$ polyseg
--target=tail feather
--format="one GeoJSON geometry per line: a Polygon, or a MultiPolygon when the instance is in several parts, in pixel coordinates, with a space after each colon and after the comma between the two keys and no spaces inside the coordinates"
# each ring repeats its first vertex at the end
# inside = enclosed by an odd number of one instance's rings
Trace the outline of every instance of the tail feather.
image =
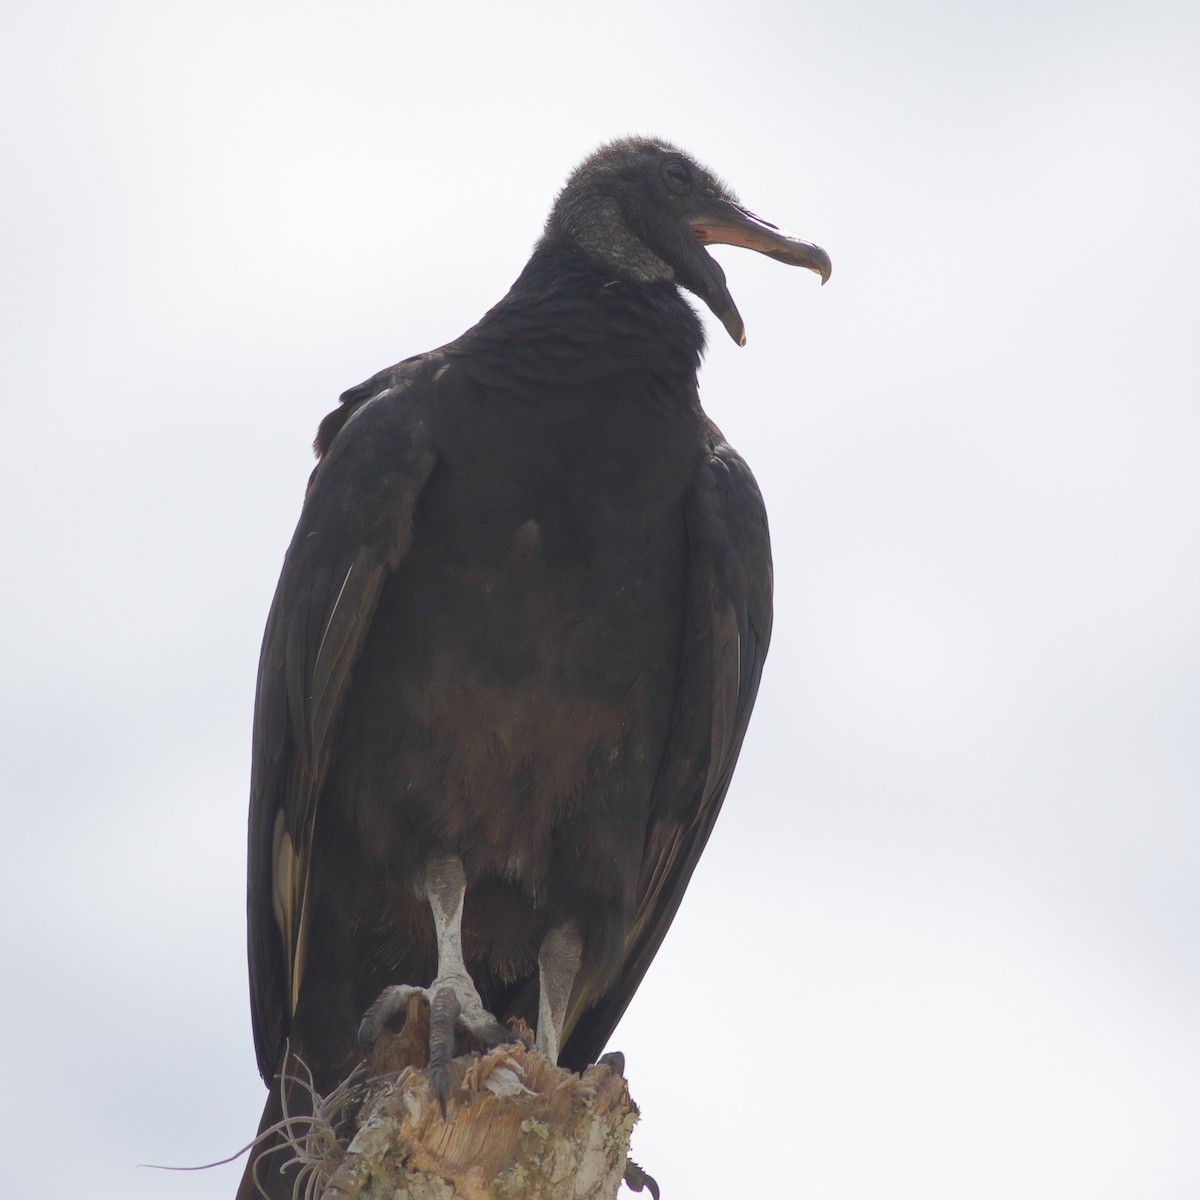
{"type": "Polygon", "coordinates": [[[280,1079],[277,1075],[270,1089],[259,1126],[259,1138],[251,1148],[235,1200],[291,1200],[292,1182],[281,1173],[282,1161],[286,1157],[285,1140],[281,1132],[267,1133],[283,1120],[280,1079]]]}

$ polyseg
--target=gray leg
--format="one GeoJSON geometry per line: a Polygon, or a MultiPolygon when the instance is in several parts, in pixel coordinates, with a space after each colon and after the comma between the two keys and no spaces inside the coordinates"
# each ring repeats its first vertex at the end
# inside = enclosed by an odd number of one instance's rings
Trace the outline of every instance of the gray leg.
{"type": "Polygon", "coordinates": [[[502,1041],[512,1036],[485,1008],[465,965],[462,949],[461,927],[466,885],[465,874],[460,860],[455,856],[431,861],[427,870],[426,892],[433,914],[437,939],[438,964],[437,977],[428,990],[434,1000],[446,987],[452,990],[459,1003],[458,1024],[485,1043],[496,1044],[496,1033],[502,1041]]]}
{"type": "Polygon", "coordinates": [[[431,1004],[430,1065],[435,1092],[445,1116],[449,1084],[449,1063],[453,1056],[455,1032],[461,1027],[489,1048],[505,1041],[515,1040],[515,1035],[486,1010],[465,965],[462,949],[461,928],[466,882],[461,860],[453,855],[431,861],[427,867],[425,891],[433,916],[437,943],[438,975],[428,989],[406,985],[387,987],[364,1016],[357,1036],[364,1053],[369,1054],[386,1022],[406,1007],[410,996],[423,993],[431,1004]]]}
{"type": "Polygon", "coordinates": [[[539,1008],[535,1048],[557,1064],[563,1026],[573,984],[581,963],[582,943],[579,933],[572,924],[553,928],[544,939],[538,955],[539,977],[539,1008]]]}

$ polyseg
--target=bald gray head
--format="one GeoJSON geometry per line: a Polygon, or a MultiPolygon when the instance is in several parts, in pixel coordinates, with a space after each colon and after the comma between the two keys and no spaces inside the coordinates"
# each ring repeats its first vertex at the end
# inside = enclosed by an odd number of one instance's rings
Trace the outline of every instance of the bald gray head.
{"type": "Polygon", "coordinates": [[[558,196],[547,223],[546,235],[566,238],[593,262],[623,279],[646,283],[670,280],[701,298],[740,345],[745,343],[744,325],[726,285],[724,271],[703,247],[710,243],[727,243],[753,249],[784,262],[813,270],[826,282],[831,272],[830,258],[821,248],[794,238],[745,209],[724,183],[676,146],[658,139],[627,138],[603,146],[577,167],[558,196]]]}

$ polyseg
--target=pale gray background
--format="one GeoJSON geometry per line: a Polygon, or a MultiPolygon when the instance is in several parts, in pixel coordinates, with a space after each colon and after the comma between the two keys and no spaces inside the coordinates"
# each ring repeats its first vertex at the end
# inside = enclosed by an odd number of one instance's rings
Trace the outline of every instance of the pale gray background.
{"type": "Polygon", "coordinates": [[[243,957],[243,839],[253,681],[261,627],[304,488],[314,427],[345,386],[469,327],[515,278],[567,170],[599,141],[636,130],[673,138],[728,177],[750,207],[831,251],[831,285],[744,251],[718,250],[749,328],[741,351],[716,326],[701,386],[709,411],[753,465],[771,509],[778,573],[777,635],[745,753],[722,820],[669,940],[616,1037],[645,1116],[633,1147],[672,1200],[789,1195],[847,1200],[1182,1200],[1200,1195],[1200,762],[1198,288],[1200,261],[1200,9],[1193,3],[951,3],[482,5],[169,2],[22,4],[0,29],[3,269],[4,759],[2,1060],[5,1145],[0,1194],[186,1199],[230,1196],[239,1167],[181,1176],[134,1169],[137,1162],[200,1163],[230,1152],[251,1136],[263,1098],[251,1047],[243,957]]]}

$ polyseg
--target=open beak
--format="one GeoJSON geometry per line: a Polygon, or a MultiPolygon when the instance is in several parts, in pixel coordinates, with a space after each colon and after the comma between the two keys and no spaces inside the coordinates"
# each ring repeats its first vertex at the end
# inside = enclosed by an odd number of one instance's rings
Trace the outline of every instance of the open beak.
{"type": "MultiPolygon", "coordinates": [[[[797,239],[723,196],[705,206],[709,210],[686,218],[692,233],[700,246],[717,243],[729,244],[751,249],[788,264],[807,268],[820,276],[823,284],[830,276],[832,268],[828,254],[818,246],[797,239]]],[[[696,259],[690,260],[687,277],[680,276],[680,282],[702,298],[738,345],[746,345],[744,323],[730,294],[722,267],[709,255],[701,249],[696,259]]]]}
{"type": "Polygon", "coordinates": [[[830,278],[832,267],[828,254],[820,247],[796,238],[740,206],[729,205],[727,214],[698,216],[691,218],[689,222],[696,237],[703,244],[729,244],[751,249],[788,264],[807,268],[820,276],[823,284],[830,278]]]}

